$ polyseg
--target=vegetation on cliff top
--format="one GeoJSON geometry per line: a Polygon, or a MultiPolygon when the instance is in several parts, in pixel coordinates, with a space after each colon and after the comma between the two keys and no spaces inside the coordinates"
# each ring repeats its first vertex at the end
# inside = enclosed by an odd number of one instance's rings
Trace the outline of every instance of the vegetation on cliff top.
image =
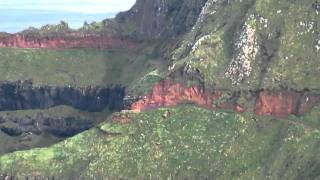
{"type": "Polygon", "coordinates": [[[94,86],[103,86],[115,84],[130,85],[130,83],[139,77],[142,77],[146,72],[150,71],[159,64],[157,61],[152,58],[148,49],[145,48],[141,50],[141,54],[134,52],[121,50],[109,51],[105,51],[90,49],[74,49],[56,50],[34,49],[0,49],[0,81],[7,81],[30,80],[36,85],[71,86],[77,87],[94,86]]]}

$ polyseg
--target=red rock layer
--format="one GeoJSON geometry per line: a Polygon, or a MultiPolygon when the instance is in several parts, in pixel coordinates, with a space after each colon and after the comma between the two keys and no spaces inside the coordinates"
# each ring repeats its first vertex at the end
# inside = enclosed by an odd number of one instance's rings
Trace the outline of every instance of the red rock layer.
{"type": "Polygon", "coordinates": [[[108,35],[83,35],[76,33],[71,33],[61,36],[43,37],[31,36],[27,36],[19,34],[5,36],[0,38],[0,48],[45,48],[49,49],[78,48],[94,48],[109,49],[130,48],[134,48],[134,43],[127,40],[123,38],[116,37],[108,35]]]}
{"type": "MultiPolygon", "coordinates": [[[[194,86],[190,87],[186,87],[178,83],[175,83],[171,81],[166,80],[160,82],[154,86],[151,92],[140,100],[131,105],[131,109],[138,112],[161,107],[172,107],[184,102],[189,102],[194,103],[202,107],[209,108],[213,108],[213,102],[221,96],[221,91],[216,91],[213,93],[209,93],[198,87],[194,86]]],[[[232,109],[238,112],[243,112],[244,108],[238,105],[231,105],[227,107],[232,109]]]]}
{"type": "MultiPolygon", "coordinates": [[[[165,107],[172,107],[184,102],[189,102],[194,103],[202,107],[212,109],[214,108],[213,103],[222,95],[221,91],[216,91],[213,93],[209,93],[204,91],[200,88],[195,86],[190,87],[186,87],[178,83],[166,80],[158,83],[153,88],[151,92],[140,100],[132,104],[131,109],[137,112],[149,110],[154,108],[165,107]]],[[[260,92],[255,105],[255,114],[262,116],[270,116],[277,117],[281,118],[286,117],[292,114],[298,115],[302,115],[306,113],[311,110],[314,105],[319,101],[319,96],[315,95],[310,95],[304,96],[303,93],[286,91],[272,92],[264,91],[260,92]]],[[[241,113],[246,111],[246,109],[240,105],[234,103],[226,102],[221,104],[218,108],[225,109],[231,109],[237,112],[241,113]]]]}
{"type": "Polygon", "coordinates": [[[278,117],[286,117],[291,114],[292,114],[296,113],[297,105],[301,96],[299,93],[289,92],[260,92],[258,99],[255,106],[255,114],[264,116],[266,115],[278,117]]]}
{"type": "Polygon", "coordinates": [[[270,92],[262,91],[264,92],[260,92],[260,93],[255,106],[255,113],[258,115],[267,116],[282,117],[286,117],[292,114],[298,115],[302,115],[306,113],[311,110],[313,106],[317,103],[319,99],[318,96],[314,95],[309,95],[305,96],[304,97],[302,93],[294,92],[283,91],[277,92],[270,92]]]}

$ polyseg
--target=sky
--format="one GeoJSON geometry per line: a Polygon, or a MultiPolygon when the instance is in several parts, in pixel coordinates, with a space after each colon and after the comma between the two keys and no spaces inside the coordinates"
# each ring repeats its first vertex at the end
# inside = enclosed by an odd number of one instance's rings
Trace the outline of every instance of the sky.
{"type": "Polygon", "coordinates": [[[130,8],[134,4],[135,0],[0,0],[0,10],[53,10],[58,11],[56,10],[62,11],[82,13],[113,13],[126,10],[130,8]]]}
{"type": "Polygon", "coordinates": [[[78,28],[82,26],[84,21],[90,22],[95,21],[100,21],[106,18],[112,17],[119,12],[130,9],[136,1],[134,0],[0,0],[0,32],[6,32],[13,33],[21,31],[29,27],[40,27],[47,24],[57,24],[62,20],[68,22],[71,28],[78,28]]]}

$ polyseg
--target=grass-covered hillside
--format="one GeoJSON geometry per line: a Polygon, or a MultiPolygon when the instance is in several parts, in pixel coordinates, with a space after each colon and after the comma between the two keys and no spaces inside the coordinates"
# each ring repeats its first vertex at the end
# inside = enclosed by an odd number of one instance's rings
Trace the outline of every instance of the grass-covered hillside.
{"type": "Polygon", "coordinates": [[[56,50],[34,49],[0,49],[0,81],[7,81],[30,80],[36,85],[71,86],[75,87],[98,86],[105,86],[114,84],[129,85],[132,81],[150,71],[156,66],[157,62],[150,54],[150,48],[143,47],[139,49],[139,53],[123,50],[106,51],[90,49],[74,49],[56,50]]]}
{"type": "Polygon", "coordinates": [[[81,178],[88,179],[116,179],[120,178],[147,179],[206,179],[299,179],[315,179],[320,177],[319,170],[319,148],[320,134],[318,122],[311,127],[309,122],[317,121],[317,110],[305,117],[299,118],[280,119],[256,117],[250,114],[240,114],[210,111],[189,105],[185,105],[174,108],[153,110],[149,112],[131,115],[117,114],[116,117],[129,117],[133,121],[128,124],[120,124],[107,120],[98,127],[76,136],[51,147],[23,152],[17,152],[0,157],[0,171],[18,177],[34,176],[47,177],[54,177],[58,179],[70,178],[77,179],[81,178]]]}

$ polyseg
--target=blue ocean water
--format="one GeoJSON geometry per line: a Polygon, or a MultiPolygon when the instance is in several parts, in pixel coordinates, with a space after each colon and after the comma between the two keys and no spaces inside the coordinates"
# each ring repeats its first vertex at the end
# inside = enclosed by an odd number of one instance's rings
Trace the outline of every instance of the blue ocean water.
{"type": "Polygon", "coordinates": [[[38,11],[30,10],[0,10],[0,32],[6,32],[13,33],[21,31],[29,27],[40,27],[47,24],[58,24],[62,20],[68,23],[70,27],[74,28],[78,28],[82,26],[85,20],[89,23],[93,21],[97,22],[107,18],[113,17],[116,13],[88,13],[90,14],[74,12],[54,11],[42,11],[36,10],[38,11]]]}

